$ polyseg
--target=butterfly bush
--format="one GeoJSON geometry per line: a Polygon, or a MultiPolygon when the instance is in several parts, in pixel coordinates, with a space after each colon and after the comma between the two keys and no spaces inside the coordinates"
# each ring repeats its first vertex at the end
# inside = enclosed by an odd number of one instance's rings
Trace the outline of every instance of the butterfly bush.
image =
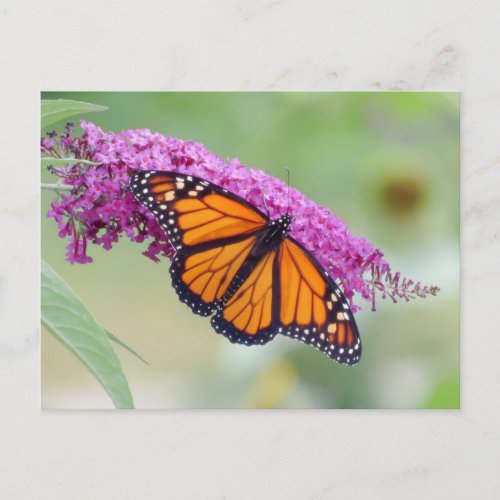
{"type": "Polygon", "coordinates": [[[105,132],[92,123],[81,121],[83,135],[75,137],[73,123],[68,123],[62,135],[52,132],[41,140],[41,150],[44,156],[75,159],[65,167],[48,167],[59,179],[57,184],[48,186],[58,193],[58,199],[52,202],[47,215],[57,223],[60,237],[68,240],[66,256],[69,263],[91,263],[93,258],[88,254],[88,243],[98,245],[109,251],[123,234],[136,243],[148,242],[144,255],[157,263],[162,257],[171,258],[174,253],[165,233],[150,212],[136,201],[128,187],[131,175],[138,170],[168,170],[201,177],[238,195],[265,212],[264,197],[271,217],[276,218],[286,212],[289,205],[294,219],[289,233],[313,254],[330,275],[342,283],[345,296],[349,299],[354,311],[360,308],[352,302],[356,293],[371,303],[374,310],[376,291],[383,298],[388,297],[394,301],[437,294],[439,287],[422,285],[393,272],[380,251],[365,239],[351,234],[345,222],[325,208],[318,205],[296,189],[290,188],[283,182],[260,170],[246,167],[237,158],[225,161],[198,143],[165,136],[147,129],[123,131],[119,133],[105,132]]]}

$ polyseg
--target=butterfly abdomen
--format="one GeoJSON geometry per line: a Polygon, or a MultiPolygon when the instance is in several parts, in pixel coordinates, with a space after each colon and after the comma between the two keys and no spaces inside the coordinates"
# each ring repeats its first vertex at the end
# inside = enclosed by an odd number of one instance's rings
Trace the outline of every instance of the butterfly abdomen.
{"type": "Polygon", "coordinates": [[[252,271],[258,263],[262,258],[264,254],[258,255],[250,255],[235,276],[222,300],[224,303],[230,300],[238,291],[250,275],[252,271]]]}

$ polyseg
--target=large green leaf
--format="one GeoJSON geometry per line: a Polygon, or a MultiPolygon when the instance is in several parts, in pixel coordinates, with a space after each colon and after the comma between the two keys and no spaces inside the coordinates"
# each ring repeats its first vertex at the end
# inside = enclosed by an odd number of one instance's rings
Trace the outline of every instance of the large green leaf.
{"type": "Polygon", "coordinates": [[[120,363],[103,328],[98,324],[84,304],[48,264],[42,261],[41,290],[41,314],[43,326],[81,360],[86,367],[92,372],[112,399],[117,408],[133,408],[133,401],[128,384],[120,363]]]}
{"type": "Polygon", "coordinates": [[[100,111],[104,111],[108,109],[107,107],[84,102],[60,99],[58,100],[41,100],[41,125],[42,129],[58,121],[77,114],[100,111]]]}

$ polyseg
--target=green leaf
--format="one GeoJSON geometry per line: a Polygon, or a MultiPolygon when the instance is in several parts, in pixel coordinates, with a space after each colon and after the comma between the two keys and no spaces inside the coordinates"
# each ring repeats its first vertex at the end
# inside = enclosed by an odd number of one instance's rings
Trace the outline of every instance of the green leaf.
{"type": "Polygon", "coordinates": [[[149,363],[143,358],[134,350],[123,341],[117,337],[107,330],[105,330],[110,340],[111,340],[119,345],[128,351],[139,359],[146,364],[149,365],[149,363]]]}
{"type": "Polygon", "coordinates": [[[109,395],[117,408],[133,408],[132,396],[125,376],[122,370],[120,362],[111,345],[106,333],[96,321],[83,303],[46,262],[42,261],[41,274],[41,314],[43,327],[76,355],[98,380],[109,395]]]}
{"type": "Polygon", "coordinates": [[[41,157],[41,164],[42,168],[49,166],[47,165],[59,166],[63,166],[69,164],[77,164],[75,163],[91,166],[95,166],[100,164],[89,160],[85,160],[74,158],[65,158],[45,157],[41,157]]]}
{"type": "Polygon", "coordinates": [[[64,100],[61,99],[57,100],[41,100],[41,125],[42,129],[61,120],[77,114],[91,112],[104,111],[108,109],[107,107],[84,102],[69,100],[64,100]]]}

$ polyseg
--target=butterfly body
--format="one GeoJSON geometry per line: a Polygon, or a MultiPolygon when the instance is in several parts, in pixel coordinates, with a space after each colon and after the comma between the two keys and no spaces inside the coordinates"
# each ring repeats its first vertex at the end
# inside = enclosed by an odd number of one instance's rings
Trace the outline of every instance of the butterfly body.
{"type": "Polygon", "coordinates": [[[336,361],[348,365],[357,364],[361,354],[361,344],[354,318],[347,302],[340,289],[311,254],[288,234],[293,219],[288,213],[272,220],[258,209],[241,198],[205,180],[175,172],[151,171],[137,173],[131,180],[130,187],[136,198],[152,212],[166,233],[176,252],[170,270],[173,285],[181,301],[187,304],[194,313],[204,316],[212,315],[211,323],[216,332],[225,336],[232,342],[248,345],[267,343],[279,333],[312,345],[336,361]]]}
{"type": "Polygon", "coordinates": [[[262,230],[249,256],[253,260],[257,262],[270,251],[275,250],[287,236],[292,219],[289,215],[286,214],[278,219],[269,221],[262,230]]]}

